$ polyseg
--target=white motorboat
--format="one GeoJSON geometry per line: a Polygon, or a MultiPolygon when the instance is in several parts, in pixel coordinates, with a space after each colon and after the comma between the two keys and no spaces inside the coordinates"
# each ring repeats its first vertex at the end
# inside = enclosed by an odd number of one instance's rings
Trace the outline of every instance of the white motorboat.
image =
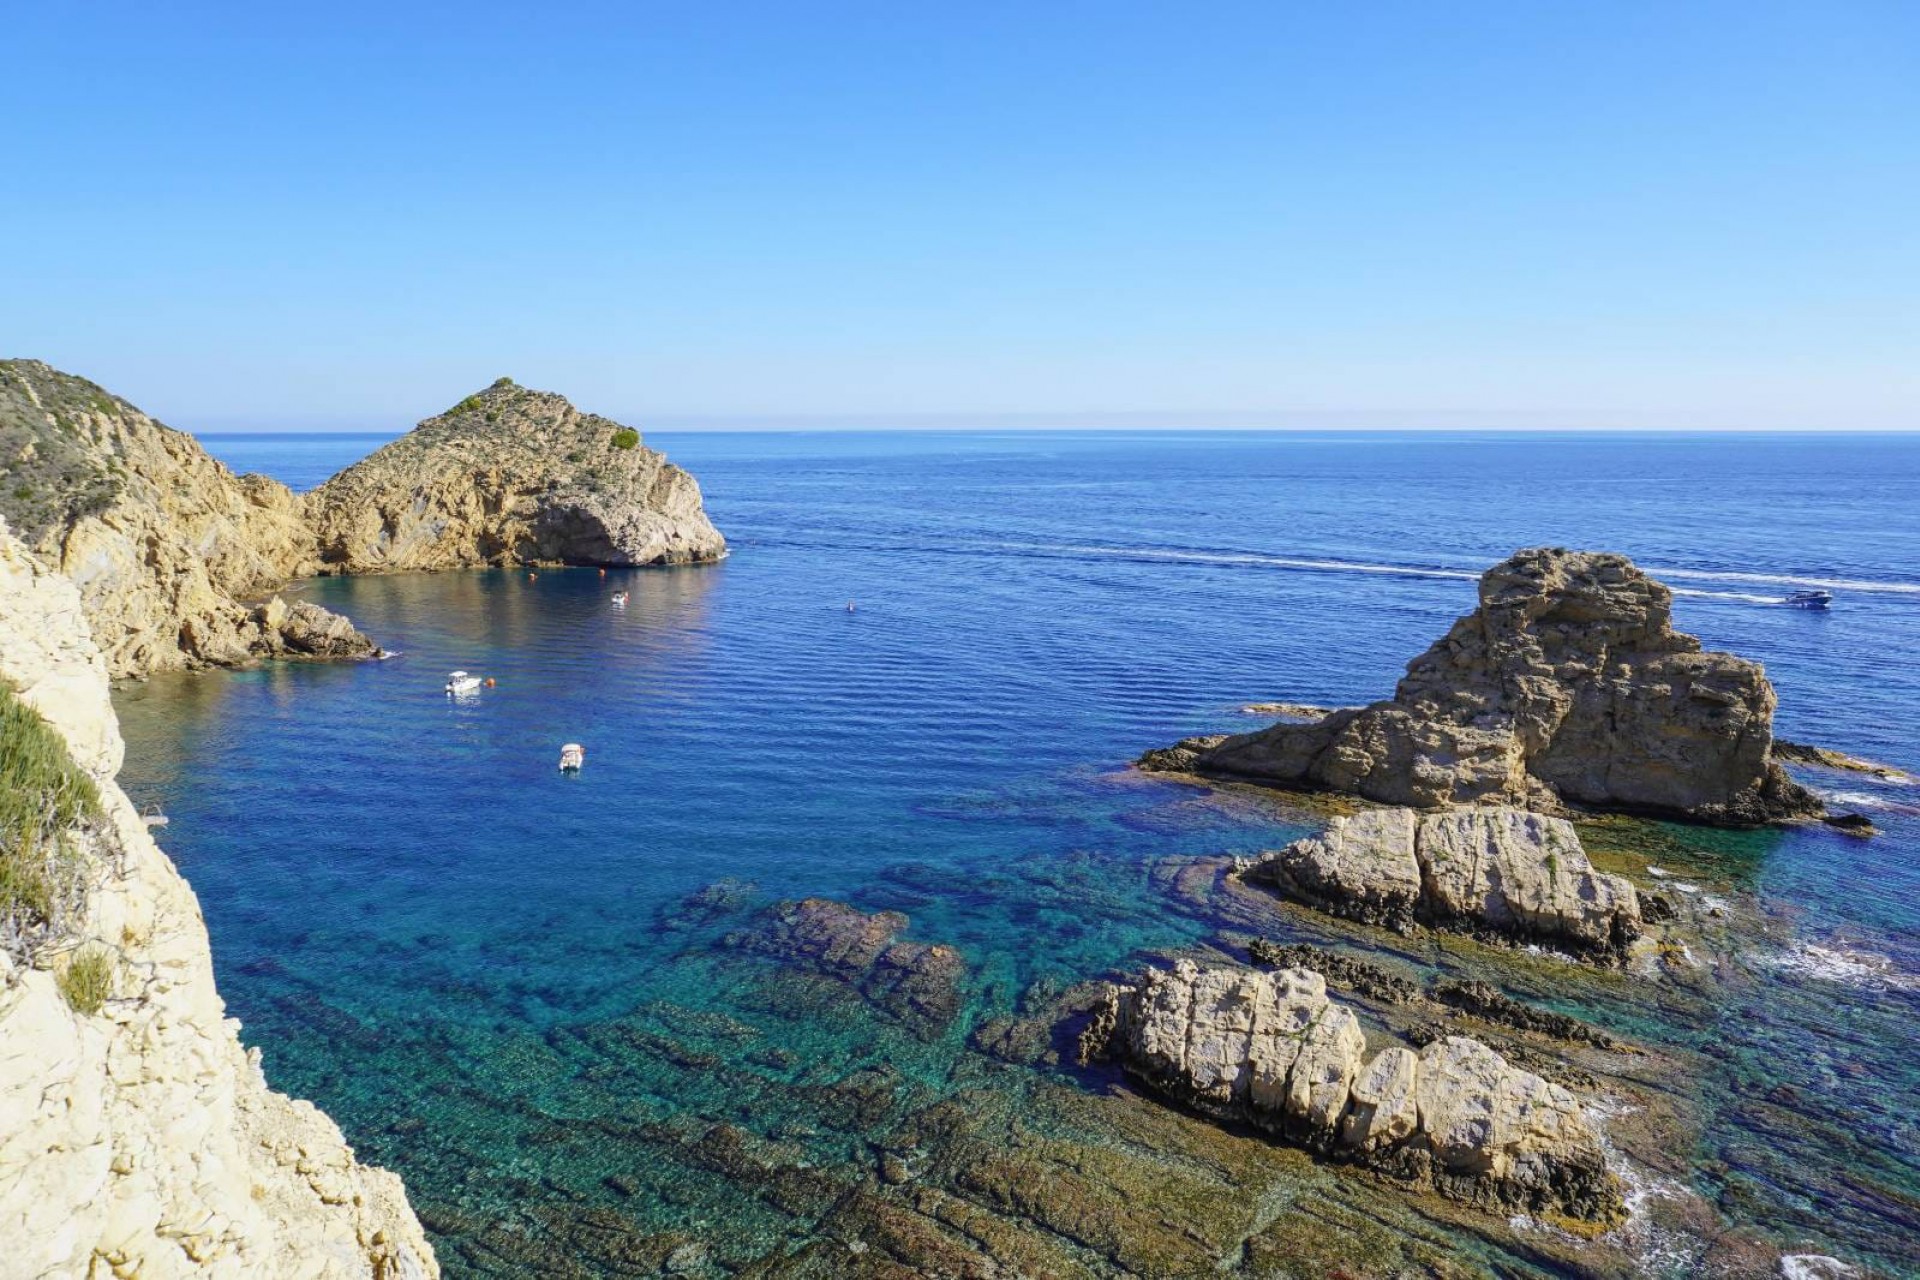
{"type": "Polygon", "coordinates": [[[612,593],[612,604],[616,607],[624,607],[628,604],[629,598],[629,593],[624,590],[612,593]]]}
{"type": "Polygon", "coordinates": [[[567,743],[561,749],[558,768],[563,772],[579,772],[584,765],[585,755],[584,747],[577,743],[567,743]]]}
{"type": "Polygon", "coordinates": [[[448,695],[455,695],[474,692],[482,688],[482,681],[479,677],[471,675],[465,671],[457,670],[450,673],[444,689],[448,695]]]}

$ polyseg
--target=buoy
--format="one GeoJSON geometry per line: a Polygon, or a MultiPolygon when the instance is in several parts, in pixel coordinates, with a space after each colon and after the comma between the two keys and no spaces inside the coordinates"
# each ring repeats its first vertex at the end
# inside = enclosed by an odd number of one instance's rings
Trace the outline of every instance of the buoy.
{"type": "Polygon", "coordinates": [[[494,678],[488,677],[484,682],[486,687],[491,688],[496,686],[496,682],[494,678]]]}
{"type": "Polygon", "coordinates": [[[537,581],[537,574],[529,571],[528,576],[528,581],[537,581]]]}
{"type": "Polygon", "coordinates": [[[602,567],[599,571],[599,577],[604,578],[606,575],[606,570],[602,567]]]}

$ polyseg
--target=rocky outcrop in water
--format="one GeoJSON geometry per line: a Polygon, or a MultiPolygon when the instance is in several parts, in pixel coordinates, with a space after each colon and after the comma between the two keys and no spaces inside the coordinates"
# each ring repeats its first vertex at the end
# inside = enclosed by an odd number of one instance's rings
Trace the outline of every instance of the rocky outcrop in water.
{"type": "Polygon", "coordinates": [[[306,506],[325,572],[365,572],[544,562],[608,565],[680,564],[719,559],[726,542],[706,518],[697,481],[640,442],[639,433],[607,418],[579,412],[562,395],[525,389],[503,378],[337,475],[306,497],[306,506]]]}
{"type": "Polygon", "coordinates": [[[1194,772],[1329,789],[1414,808],[1501,803],[1553,812],[1565,805],[1669,815],[1723,825],[1750,825],[1819,813],[1819,800],[1789,779],[1772,755],[1773,690],[1760,665],[1729,654],[1701,652],[1698,640],[1671,627],[1671,591],[1619,555],[1538,548],[1520,552],[1481,577],[1478,607],[1410,665],[1391,700],[1224,739],[1195,739],[1142,758],[1142,768],[1194,772]]]}
{"type": "Polygon", "coordinates": [[[207,935],[196,900],[114,781],[124,748],[108,697],[108,665],[88,635],[86,601],[73,582],[40,562],[0,524],[0,676],[49,723],[99,789],[99,815],[82,837],[89,867],[85,903],[73,932],[32,957],[0,959],[0,1272],[24,1276],[286,1276],[420,1280],[439,1275],[436,1261],[395,1175],[359,1164],[334,1123],[311,1105],[271,1091],[257,1055],[243,1049],[216,990],[207,935]],[[72,974],[85,956],[105,975],[97,1003],[72,996],[72,974]]]}
{"type": "Polygon", "coordinates": [[[767,910],[753,928],[728,936],[727,944],[830,976],[856,989],[865,999],[894,1016],[924,1039],[939,1035],[953,1020],[963,1003],[964,961],[953,947],[899,940],[910,921],[902,913],[887,911],[869,914],[830,899],[814,898],[780,903],[767,910]]]}
{"type": "Polygon", "coordinates": [[[1153,1090],[1216,1119],[1249,1124],[1302,1145],[1433,1186],[1444,1194],[1502,1212],[1555,1212],[1592,1221],[1609,1221],[1622,1213],[1621,1189],[1607,1169],[1600,1142],[1572,1093],[1510,1063],[1476,1040],[1451,1035],[1416,1051],[1393,1045],[1368,1058],[1360,1022],[1349,1009],[1327,998],[1322,975],[1306,968],[1261,972],[1182,960],[1170,971],[1147,971],[1133,984],[1114,987],[1089,1029],[1088,1049],[1110,1053],[1133,1076],[1153,1090]]]}
{"type": "Polygon", "coordinates": [[[1620,955],[1640,930],[1641,916],[1637,891],[1627,879],[1594,870],[1570,822],[1505,806],[1474,807],[1423,812],[1401,807],[1369,810],[1332,820],[1323,832],[1252,860],[1243,873],[1247,880],[1272,885],[1288,896],[1351,919],[1398,928],[1418,923],[1560,944],[1585,953],[1620,955]]]}
{"type": "Polygon", "coordinates": [[[657,565],[713,560],[725,555],[725,541],[704,516],[698,483],[615,421],[577,411],[559,395],[527,390],[502,379],[303,496],[264,476],[235,476],[184,433],[169,429],[96,385],[33,360],[0,361],[0,513],[36,554],[75,582],[113,677],[239,664],[262,658],[339,658],[377,655],[377,647],[346,620],[310,602],[259,601],[295,578],[312,575],[529,563],[657,565]]]}
{"type": "Polygon", "coordinates": [[[0,513],[40,559],[75,582],[92,631],[114,678],[171,669],[235,665],[263,656],[354,657],[375,653],[374,643],[343,619],[311,603],[242,603],[280,587],[313,561],[312,540],[297,496],[265,476],[236,477],[187,435],[166,427],[95,385],[36,361],[0,361],[0,513]]]}

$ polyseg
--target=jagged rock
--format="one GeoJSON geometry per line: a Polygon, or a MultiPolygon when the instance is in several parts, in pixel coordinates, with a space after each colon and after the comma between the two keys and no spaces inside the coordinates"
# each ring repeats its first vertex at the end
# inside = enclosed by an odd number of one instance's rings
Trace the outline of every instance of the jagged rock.
{"type": "Polygon", "coordinates": [[[830,975],[855,988],[870,1002],[887,1011],[924,1038],[934,1038],[950,1024],[962,1005],[965,963],[952,946],[897,940],[910,922],[904,914],[890,911],[868,914],[831,899],[811,898],[802,901],[778,903],[766,911],[755,928],[727,936],[728,945],[830,975]]]}
{"type": "Polygon", "coordinates": [[[1141,767],[1190,771],[1326,788],[1416,808],[1498,802],[1554,812],[1564,804],[1666,814],[1709,823],[1747,825],[1818,813],[1819,800],[1789,779],[1771,754],[1774,693],[1760,665],[1730,655],[1701,652],[1698,640],[1671,629],[1671,592],[1620,555],[1536,548],[1518,553],[1482,576],[1478,607],[1410,665],[1391,700],[1334,713],[1310,724],[1283,724],[1221,740],[1193,740],[1143,757],[1141,767]]]}
{"type": "Polygon", "coordinates": [[[1407,808],[1377,809],[1331,819],[1325,832],[1256,858],[1242,871],[1246,879],[1271,884],[1290,896],[1353,920],[1403,927],[1415,920],[1447,927],[1560,942],[1587,953],[1620,954],[1640,930],[1641,916],[1637,892],[1629,880],[1594,870],[1574,829],[1567,821],[1505,806],[1477,806],[1421,813],[1407,808]]]}
{"type": "Polygon", "coordinates": [[[0,360],[0,511],[35,555],[75,582],[92,631],[115,678],[162,670],[238,664],[276,654],[323,656],[299,638],[325,636],[324,656],[358,656],[374,653],[374,645],[343,619],[306,603],[295,636],[259,625],[258,611],[240,602],[281,585],[313,561],[312,540],[297,499],[286,487],[264,477],[236,477],[187,435],[170,429],[95,385],[36,361],[0,360]]]}
{"type": "Polygon", "coordinates": [[[115,780],[125,750],[109,698],[108,664],[89,636],[83,597],[75,584],[29,553],[0,520],[0,675],[51,725],[98,786],[101,810],[81,944],[109,954],[115,974],[111,996],[91,1014],[69,1007],[47,967],[0,965],[0,1272],[23,1276],[298,1276],[330,1280],[429,1280],[439,1268],[397,1176],[359,1163],[334,1122],[311,1105],[270,1090],[257,1052],[244,1050],[215,987],[211,953],[199,905],[115,780]]]}
{"type": "Polygon", "coordinates": [[[1114,986],[1089,1027],[1089,1035],[1106,1034],[1104,1049],[1147,1086],[1213,1118],[1248,1124],[1318,1150],[1433,1185],[1445,1194],[1500,1211],[1551,1211],[1608,1222],[1623,1213],[1620,1187],[1606,1168],[1600,1142],[1570,1091],[1514,1066],[1478,1041],[1450,1035],[1416,1053],[1404,1046],[1389,1046],[1367,1062],[1365,1039],[1352,1012],[1327,998],[1322,976],[1306,968],[1261,972],[1180,961],[1169,971],[1147,971],[1132,985],[1114,986]]]}
{"type": "Polygon", "coordinates": [[[726,544],[704,515],[699,487],[693,477],[639,442],[638,433],[604,417],[579,412],[561,395],[524,389],[504,378],[335,476],[306,497],[305,509],[318,539],[319,558],[328,572],[364,572],[541,562],[623,565],[679,564],[718,559],[726,544]]]}

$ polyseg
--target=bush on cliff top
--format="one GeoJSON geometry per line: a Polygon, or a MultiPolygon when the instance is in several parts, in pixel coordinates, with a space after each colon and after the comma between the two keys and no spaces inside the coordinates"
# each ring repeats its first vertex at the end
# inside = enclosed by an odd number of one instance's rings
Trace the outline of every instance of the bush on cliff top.
{"type": "Polygon", "coordinates": [[[624,450],[634,449],[639,443],[640,439],[639,433],[631,428],[621,428],[613,433],[611,440],[613,447],[624,450]]]}
{"type": "Polygon", "coordinates": [[[0,680],[0,948],[18,964],[31,965],[45,947],[67,937],[81,920],[87,889],[88,861],[75,829],[102,818],[101,800],[92,779],[74,762],[62,738],[4,682],[0,680]]]}

